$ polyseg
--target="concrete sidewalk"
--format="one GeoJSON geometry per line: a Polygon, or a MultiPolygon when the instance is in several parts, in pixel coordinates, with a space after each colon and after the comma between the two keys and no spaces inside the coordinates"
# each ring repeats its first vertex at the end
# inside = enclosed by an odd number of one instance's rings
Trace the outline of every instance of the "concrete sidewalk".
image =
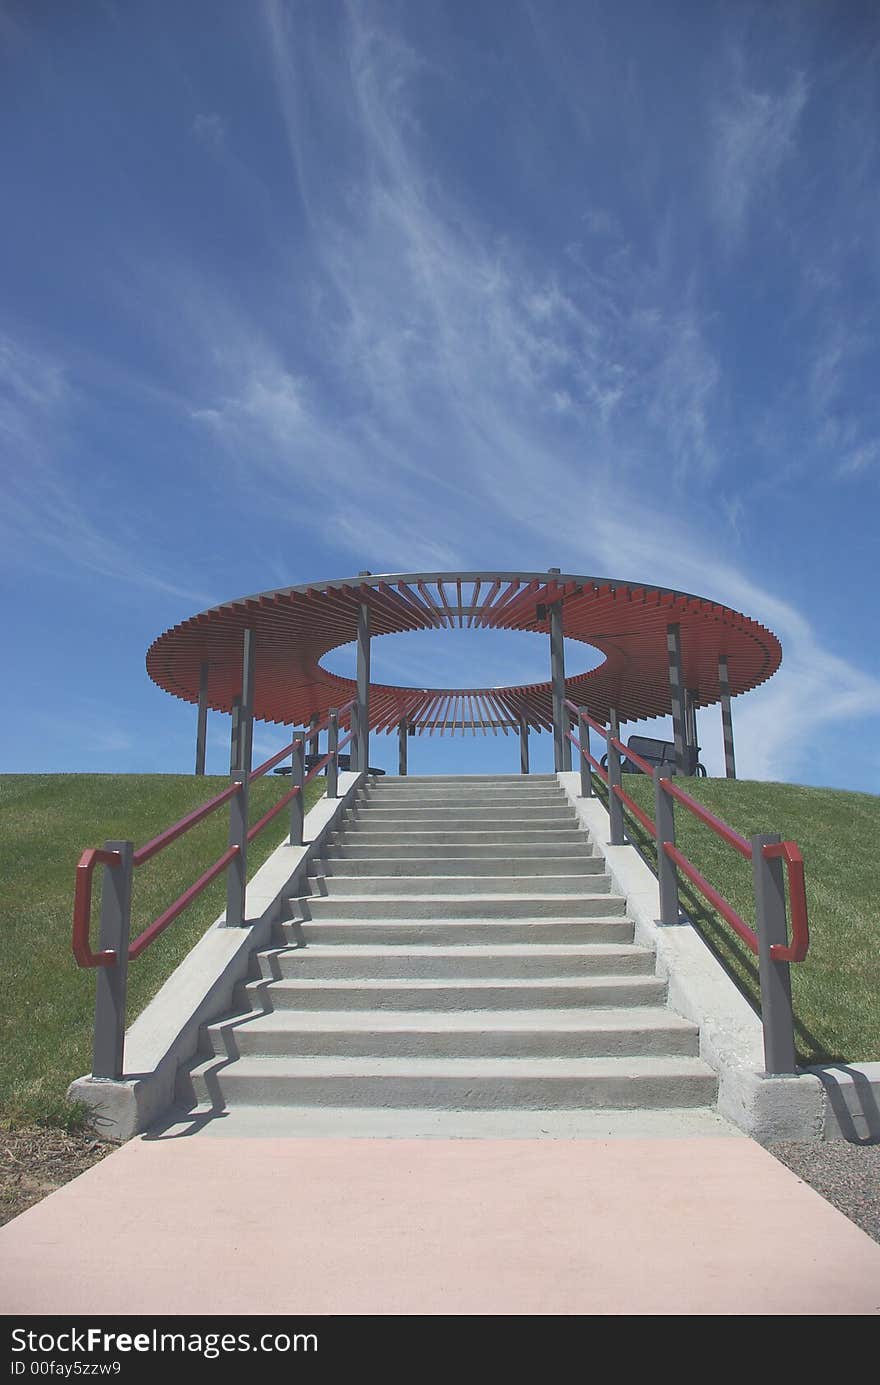
{"type": "Polygon", "coordinates": [[[756,1144],[740,1137],[593,1139],[472,1139],[227,1138],[136,1139],[0,1230],[0,1307],[5,1314],[549,1314],[787,1314],[880,1315],[880,1247],[756,1144]]]}

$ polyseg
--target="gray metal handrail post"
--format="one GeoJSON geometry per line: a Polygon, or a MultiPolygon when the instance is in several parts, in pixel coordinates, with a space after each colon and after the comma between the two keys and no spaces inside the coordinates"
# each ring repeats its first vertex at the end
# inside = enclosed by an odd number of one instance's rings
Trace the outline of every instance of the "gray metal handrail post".
{"type": "Polygon", "coordinates": [[[290,806],[290,832],[289,841],[291,845],[303,845],[304,805],[305,753],[305,732],[296,733],[292,749],[291,770],[292,788],[298,788],[299,792],[294,794],[290,806]]]}
{"type": "Polygon", "coordinates": [[[589,738],[589,728],[586,710],[582,708],[578,710],[578,738],[580,746],[580,797],[593,797],[593,791],[591,765],[587,757],[590,745],[589,738]]]}
{"type": "Polygon", "coordinates": [[[127,981],[133,863],[133,843],[129,841],[106,841],[105,849],[119,852],[121,859],[118,865],[103,867],[100,928],[100,950],[113,950],[116,954],[115,965],[97,968],[92,1074],[95,1078],[120,1079],[123,1074],[127,981]]]}
{"type": "Polygon", "coordinates": [[[767,1075],[794,1075],[797,1071],[789,963],[772,959],[771,948],[774,943],[787,944],[788,938],[783,864],[781,859],[764,857],[763,849],[766,845],[776,845],[781,840],[779,834],[758,834],[751,837],[754,891],[755,897],[765,1067],[767,1075]]]}
{"type": "Polygon", "coordinates": [[[334,799],[338,797],[338,767],[339,718],[338,709],[329,709],[328,748],[328,753],[331,757],[328,763],[326,778],[326,797],[334,799]]]}
{"type": "Polygon", "coordinates": [[[242,689],[237,719],[233,713],[232,751],[230,772],[232,780],[238,782],[238,790],[230,801],[230,811],[228,845],[238,847],[238,851],[227,867],[227,900],[225,926],[238,927],[245,923],[246,902],[249,805],[249,790],[252,750],[253,704],[255,649],[254,632],[248,629],[243,632],[242,661],[242,689]]]}
{"type": "Polygon", "coordinates": [[[358,704],[356,699],[352,704],[350,710],[350,738],[349,743],[350,769],[357,772],[360,768],[359,755],[358,704]]]}
{"type": "Polygon", "coordinates": [[[667,854],[664,848],[666,842],[674,846],[676,841],[675,831],[674,800],[663,788],[662,781],[670,777],[670,766],[657,766],[653,772],[655,808],[656,843],[661,922],[668,927],[679,923],[679,884],[677,867],[667,854]]]}
{"type": "Polygon", "coordinates": [[[624,845],[624,827],[623,806],[614,789],[621,786],[621,766],[619,753],[612,741],[619,738],[619,725],[616,711],[612,708],[609,715],[609,726],[606,736],[608,767],[608,787],[610,830],[610,845],[624,845]]]}

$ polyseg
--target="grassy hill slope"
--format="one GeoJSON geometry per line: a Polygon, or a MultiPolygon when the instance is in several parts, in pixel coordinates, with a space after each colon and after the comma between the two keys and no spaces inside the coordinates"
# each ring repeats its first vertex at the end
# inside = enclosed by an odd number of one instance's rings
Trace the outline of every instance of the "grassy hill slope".
{"type": "MultiPolygon", "coordinates": [[[[685,784],[688,792],[747,838],[758,832],[775,831],[799,844],[804,857],[811,944],[807,960],[791,967],[798,1053],[802,1062],[880,1060],[880,871],[876,847],[880,831],[880,798],[864,794],[775,783],[694,778],[685,784]]],[[[754,921],[751,866],[683,808],[676,806],[677,845],[750,924],[754,921]]],[[[682,881],[681,902],[704,937],[730,971],[742,989],[755,1003],[758,995],[757,958],[686,881],[682,881]]],[[[653,817],[653,787],[640,775],[624,775],[623,788],[653,817]]],[[[655,860],[654,844],[627,812],[626,827],[651,863],[655,860]]]]}
{"type": "MultiPolygon", "coordinates": [[[[90,1069],[95,973],[75,965],[70,944],[75,865],[83,849],[110,839],[133,840],[138,846],[224,788],[228,779],[187,775],[0,775],[0,961],[5,995],[0,1017],[0,1119],[66,1124],[72,1112],[63,1095],[70,1080],[90,1069]]],[[[131,936],[137,935],[225,850],[229,809],[224,807],[135,873],[131,936]]],[[[129,1023],[139,1013],[225,905],[225,880],[221,876],[129,967],[129,1023]]],[[[253,823],[286,791],[287,783],[270,775],[252,785],[250,818],[253,823]]],[[[249,875],[284,838],[285,811],[250,845],[249,875]]],[[[323,779],[306,787],[308,807],[323,791],[323,779]]],[[[93,906],[93,938],[97,938],[99,888],[93,906]]]]}

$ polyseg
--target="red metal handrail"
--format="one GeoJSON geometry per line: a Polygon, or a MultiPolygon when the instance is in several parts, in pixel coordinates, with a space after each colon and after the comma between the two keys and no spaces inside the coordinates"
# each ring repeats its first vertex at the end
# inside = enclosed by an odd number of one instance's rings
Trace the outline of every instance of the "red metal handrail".
{"type": "Polygon", "coordinates": [[[690,812],[737,851],[746,859],[751,860],[753,855],[751,843],[683,790],[669,777],[661,780],[664,791],[688,808],[690,812]]]}
{"type": "MultiPolygon", "coordinates": [[[[117,962],[115,950],[93,951],[90,942],[93,878],[95,865],[117,866],[121,861],[120,852],[101,848],[89,848],[84,851],[76,868],[74,900],[72,945],[76,962],[83,967],[111,966],[117,962]]],[[[236,845],[231,847],[138,936],[129,947],[128,958],[132,960],[140,956],[149,945],[230,863],[242,850],[236,845]]],[[[142,866],[224,805],[242,788],[242,781],[237,780],[198,808],[188,814],[132,853],[132,869],[142,866]]],[[[297,733],[290,744],[249,773],[249,782],[262,776],[289,754],[297,743],[319,734],[329,726],[329,717],[315,727],[297,733]]],[[[301,790],[296,786],[278,801],[246,834],[249,844],[301,790]]],[[[305,775],[304,784],[311,782],[332,759],[331,751],[305,775]]],[[[351,731],[338,743],[336,753],[351,741],[355,732],[351,731]]],[[[352,699],[339,709],[338,716],[347,713],[357,699],[352,699]]]]}
{"type": "MultiPolygon", "coordinates": [[[[770,954],[774,961],[801,962],[806,957],[809,947],[809,925],[802,854],[795,842],[787,841],[763,846],[762,855],[767,859],[778,857],[784,861],[787,875],[791,932],[790,944],[771,943],[770,954]]],[[[757,934],[673,843],[663,842],[661,848],[754,952],[758,951],[757,934]]],[[[660,779],[662,789],[747,860],[752,860],[753,851],[751,843],[684,790],[670,776],[660,779]]],[[[568,731],[568,738],[601,776],[610,789],[650,834],[656,838],[656,824],[619,785],[611,785],[608,776],[588,751],[582,749],[578,738],[568,731]]],[[[598,724],[573,702],[565,698],[564,706],[585,721],[644,774],[653,780],[653,766],[598,724]]]]}
{"type": "Polygon", "coordinates": [[[274,817],[300,793],[300,786],[296,785],[276,802],[261,819],[248,830],[247,837],[248,844],[255,838],[274,817]]]}
{"type": "Polygon", "coordinates": [[[803,857],[796,843],[792,841],[784,841],[777,844],[766,844],[761,851],[765,858],[782,858],[785,864],[788,878],[791,924],[791,942],[787,945],[776,943],[771,945],[770,952],[773,959],[779,961],[799,962],[804,960],[808,952],[810,940],[808,915],[806,899],[803,857]]]}
{"type": "Polygon", "coordinates": [[[641,772],[650,778],[653,776],[653,768],[650,764],[631,749],[623,744],[616,737],[611,737],[611,744],[627,759],[632,763],[636,765],[641,772]]]}
{"type": "Polygon", "coordinates": [[[121,863],[122,857],[119,851],[100,848],[84,849],[76,868],[73,921],[73,952],[78,965],[82,967],[103,967],[115,964],[117,957],[115,950],[92,951],[89,938],[92,898],[92,879],[95,866],[99,864],[115,866],[121,863]]]}
{"type": "Polygon", "coordinates": [[[665,841],[662,845],[664,851],[700,891],[708,901],[721,915],[747,944],[755,954],[758,950],[757,934],[752,929],[677,847],[665,841]]]}
{"type": "Polygon", "coordinates": [[[647,831],[656,836],[656,825],[653,819],[618,785],[609,786],[619,800],[624,803],[647,831]]]}
{"type": "Polygon", "coordinates": [[[185,910],[240,852],[241,848],[237,844],[228,848],[218,860],[148,927],[142,931],[130,946],[128,954],[129,960],[135,960],[165,928],[185,910]]]}
{"type": "Polygon", "coordinates": [[[190,813],[168,828],[133,853],[133,866],[138,868],[170,845],[232,798],[241,789],[241,781],[235,781],[229,787],[197,809],[190,813]]]}
{"type": "Polygon", "coordinates": [[[583,716],[589,727],[603,737],[607,737],[607,728],[593,719],[583,708],[578,707],[575,703],[568,699],[564,699],[564,706],[578,717],[583,716]]]}
{"type": "Polygon", "coordinates": [[[608,783],[608,777],[607,772],[595,758],[588,752],[583,750],[577,737],[570,731],[566,733],[568,739],[588,761],[594,770],[600,775],[604,782],[608,783]]]}

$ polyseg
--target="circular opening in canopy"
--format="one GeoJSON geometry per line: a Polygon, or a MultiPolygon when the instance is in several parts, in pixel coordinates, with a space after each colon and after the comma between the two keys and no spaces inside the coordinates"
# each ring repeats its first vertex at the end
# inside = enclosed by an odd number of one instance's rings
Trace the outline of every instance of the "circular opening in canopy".
{"type": "MultiPolygon", "coordinates": [[[[456,689],[466,687],[500,688],[540,683],[548,677],[548,638],[535,632],[463,628],[415,631],[379,636],[372,641],[370,678],[373,682],[410,688],[456,689]]],[[[606,660],[603,652],[581,641],[564,640],[566,676],[575,677],[596,669],[606,660]]],[[[354,642],[330,650],[320,661],[320,669],[346,679],[356,678],[357,648],[354,642]]]]}
{"type": "Polygon", "coordinates": [[[358,634],[369,634],[371,649],[369,728],[385,732],[403,721],[420,731],[454,723],[471,727],[528,725],[541,731],[553,724],[553,690],[548,680],[549,644],[557,615],[568,641],[564,688],[569,701],[605,723],[614,711],[620,722],[644,720],[670,712],[670,640],[680,651],[681,687],[696,708],[759,686],[780,666],[781,648],[774,634],[750,617],[710,600],[672,589],[555,572],[369,574],[260,593],[200,612],[160,635],[147,652],[147,670],[156,683],[177,697],[229,713],[243,694],[243,650],[249,649],[253,716],[267,722],[303,725],[351,702],[357,693],[351,646],[358,634]],[[522,643],[515,662],[508,636],[522,643]]]}

